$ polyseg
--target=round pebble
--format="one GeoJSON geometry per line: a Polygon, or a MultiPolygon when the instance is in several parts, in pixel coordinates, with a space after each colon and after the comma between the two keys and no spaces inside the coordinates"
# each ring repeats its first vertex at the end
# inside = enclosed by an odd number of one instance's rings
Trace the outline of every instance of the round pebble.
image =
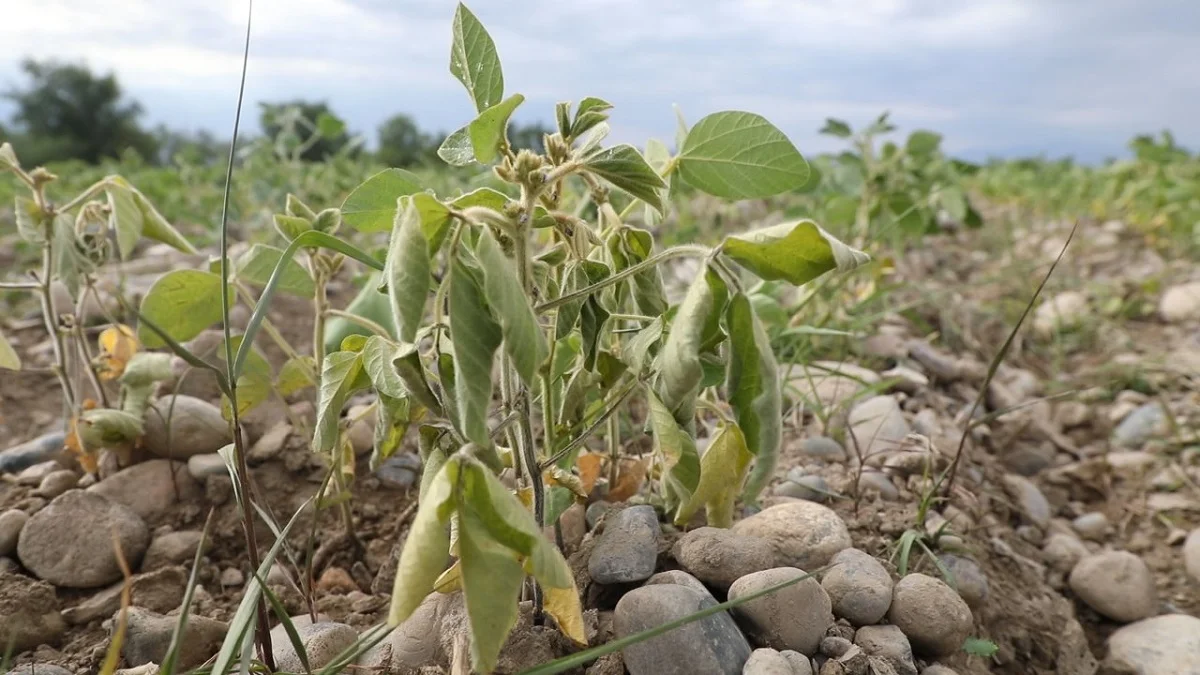
{"type": "Polygon", "coordinates": [[[1086,557],[1079,561],[1071,572],[1069,578],[1070,588],[1085,604],[1106,617],[1117,621],[1130,622],[1149,617],[1157,613],[1158,601],[1157,592],[1153,575],[1144,561],[1136,555],[1125,551],[1108,551],[1086,557]]]}
{"type": "Polygon", "coordinates": [[[836,553],[851,546],[850,536],[845,524],[835,512],[824,506],[809,501],[797,501],[775,505],[734,524],[732,532],[758,537],[767,541],[775,550],[777,563],[803,569],[817,569],[827,564],[836,553]]]}
{"type": "Polygon", "coordinates": [[[106,585],[122,579],[122,573],[113,548],[113,532],[127,561],[136,569],[149,544],[150,536],[146,523],[131,509],[89,492],[73,490],[63,494],[32,516],[22,529],[17,550],[21,563],[39,578],[59,586],[74,588],[92,588],[106,585]]]}
{"type": "Polygon", "coordinates": [[[1181,675],[1200,672],[1200,618],[1181,614],[1170,614],[1145,619],[1121,628],[1112,634],[1108,641],[1108,653],[1107,665],[1115,666],[1114,672],[1135,672],[1141,675],[1181,675]]]}
{"type": "Polygon", "coordinates": [[[981,608],[989,595],[989,584],[987,576],[975,561],[964,556],[953,554],[942,554],[937,557],[950,573],[953,580],[953,587],[972,609],[981,608]]]}
{"type": "Polygon", "coordinates": [[[1200,583],[1200,528],[1197,528],[1189,534],[1183,546],[1183,554],[1185,570],[1195,583],[1200,583]]]}
{"type": "MultiPolygon", "coordinates": [[[[739,605],[733,611],[757,642],[780,650],[791,649],[810,656],[815,654],[827,628],[833,623],[830,598],[815,578],[807,578],[768,595],[739,605]]],[[[737,580],[729,589],[728,597],[732,600],[804,575],[805,571],[792,567],[780,567],[751,574],[737,580]]]]}
{"type": "Polygon", "coordinates": [[[1084,557],[1089,556],[1090,552],[1084,543],[1073,535],[1060,533],[1053,533],[1045,540],[1042,550],[1043,558],[1050,567],[1060,572],[1067,573],[1084,557]]]}
{"type": "Polygon", "coordinates": [[[903,631],[916,651],[933,656],[949,655],[957,652],[970,634],[973,624],[972,614],[966,602],[949,586],[939,579],[913,572],[895,584],[892,603],[888,613],[888,620],[903,631]]]}
{"type": "Polygon", "coordinates": [[[792,667],[779,651],[768,648],[760,648],[753,651],[743,668],[742,675],[793,675],[792,667]]]}
{"type": "Polygon", "coordinates": [[[861,550],[848,548],[835,555],[831,561],[832,566],[824,575],[821,585],[830,597],[834,614],[856,625],[867,625],[876,623],[886,615],[892,601],[893,585],[891,576],[879,561],[861,550]]]}
{"type": "Polygon", "coordinates": [[[0,513],[0,557],[7,556],[16,551],[19,535],[29,517],[25,512],[15,509],[11,509],[0,513]]]}
{"type": "Polygon", "coordinates": [[[840,462],[846,460],[846,453],[842,445],[832,438],[821,436],[815,436],[803,440],[800,445],[800,452],[807,456],[829,462],[840,462]]]}
{"type": "Polygon", "coordinates": [[[680,538],[673,549],[673,555],[683,568],[703,582],[724,590],[740,577],[776,566],[774,550],[769,543],[759,538],[740,534],[723,528],[703,527],[687,533],[680,538]]]}
{"type": "Polygon", "coordinates": [[[1108,532],[1110,525],[1108,518],[1102,513],[1096,512],[1080,515],[1072,521],[1072,528],[1082,537],[1094,541],[1102,541],[1108,532]]]}

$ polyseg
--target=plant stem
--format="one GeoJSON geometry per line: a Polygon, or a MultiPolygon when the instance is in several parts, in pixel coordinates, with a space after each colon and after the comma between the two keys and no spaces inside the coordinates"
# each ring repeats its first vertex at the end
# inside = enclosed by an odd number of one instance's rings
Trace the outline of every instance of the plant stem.
{"type": "Polygon", "coordinates": [[[665,250],[638,263],[628,267],[612,275],[597,283],[574,292],[566,294],[536,306],[535,311],[539,314],[587,297],[607,287],[620,282],[645,270],[654,268],[667,260],[684,257],[708,257],[712,252],[712,248],[698,245],[681,245],[665,250]]]}
{"type": "Polygon", "coordinates": [[[381,325],[365,317],[359,316],[346,311],[333,308],[327,308],[324,315],[328,316],[339,317],[357,324],[371,331],[376,335],[384,337],[389,337],[389,331],[381,325]]]}
{"type": "MultiPolygon", "coordinates": [[[[44,324],[51,339],[55,358],[53,369],[63,390],[65,407],[72,415],[78,409],[74,391],[66,370],[66,355],[62,335],[58,328],[58,317],[52,293],[52,282],[54,275],[53,220],[47,216],[45,223],[45,241],[42,248],[43,258],[39,286],[44,324]]],[[[40,187],[35,190],[36,201],[43,210],[45,201],[42,189],[40,187]]]]}
{"type": "Polygon", "coordinates": [[[329,307],[326,290],[327,278],[318,261],[318,253],[314,250],[310,250],[308,260],[310,273],[314,281],[313,310],[312,352],[316,370],[315,379],[317,391],[320,391],[321,383],[321,373],[324,357],[324,343],[325,321],[329,307]]]}
{"type": "Polygon", "coordinates": [[[110,407],[106,391],[99,379],[92,364],[93,358],[83,327],[84,305],[89,291],[95,293],[90,275],[86,280],[86,288],[80,295],[76,303],[73,328],[82,365],[90,380],[102,407],[106,408],[110,407]]]}
{"type": "Polygon", "coordinates": [[[38,282],[0,282],[0,290],[11,290],[15,291],[20,290],[24,290],[33,291],[40,290],[41,286],[38,282]]]}

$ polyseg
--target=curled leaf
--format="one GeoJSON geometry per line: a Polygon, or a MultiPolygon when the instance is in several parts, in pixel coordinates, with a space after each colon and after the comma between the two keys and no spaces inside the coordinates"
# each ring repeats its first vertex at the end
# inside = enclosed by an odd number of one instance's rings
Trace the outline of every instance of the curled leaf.
{"type": "Polygon", "coordinates": [[[128,363],[139,350],[140,345],[132,328],[123,324],[116,324],[103,330],[98,338],[98,345],[100,352],[97,358],[96,370],[100,380],[109,381],[119,378],[123,374],[128,363]]]}

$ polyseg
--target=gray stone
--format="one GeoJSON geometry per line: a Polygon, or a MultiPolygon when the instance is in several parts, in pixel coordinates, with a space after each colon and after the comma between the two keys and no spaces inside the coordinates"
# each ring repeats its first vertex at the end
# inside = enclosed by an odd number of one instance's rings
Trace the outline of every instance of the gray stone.
{"type": "Polygon", "coordinates": [[[1179,614],[1170,614],[1145,619],[1121,628],[1108,638],[1108,656],[1105,663],[1118,672],[1132,672],[1141,675],[1182,675],[1200,672],[1200,618],[1179,614]]]}
{"type": "Polygon", "coordinates": [[[395,628],[384,640],[370,649],[359,658],[357,665],[364,669],[374,668],[382,672],[405,672],[425,666],[447,665],[447,660],[440,646],[441,625],[448,595],[434,592],[427,596],[408,619],[395,628]]]}
{"type": "MultiPolygon", "coordinates": [[[[701,673],[717,675],[739,675],[751,653],[750,646],[728,613],[721,612],[624,649],[624,661],[630,675],[695,675],[701,673]]],[[[715,604],[710,598],[689,588],[673,584],[657,584],[637,588],[625,594],[616,605],[613,619],[616,636],[620,638],[679,619],[715,604]]]]}
{"type": "Polygon", "coordinates": [[[7,675],[74,675],[73,672],[56,665],[45,663],[26,663],[15,667],[11,670],[7,671],[7,675]]]}
{"type": "Polygon", "coordinates": [[[603,500],[598,500],[588,505],[585,511],[585,517],[588,528],[595,528],[600,520],[613,506],[611,503],[603,500]]]}
{"type": "Polygon", "coordinates": [[[864,461],[870,462],[872,457],[898,449],[910,430],[896,399],[890,396],[874,396],[863,401],[854,406],[847,419],[848,431],[853,437],[850,447],[850,456],[856,456],[860,451],[864,461]],[[858,451],[854,450],[856,441],[858,451]]]}
{"type": "Polygon", "coordinates": [[[1159,302],[1159,314],[1164,321],[1177,323],[1200,318],[1200,280],[1168,287],[1159,302]]]}
{"type": "Polygon", "coordinates": [[[1187,573],[1195,583],[1200,583],[1200,528],[1197,528],[1188,535],[1185,541],[1182,549],[1182,553],[1184,560],[1184,567],[1187,573]]]}
{"type": "Polygon", "coordinates": [[[1114,446],[1135,449],[1141,448],[1145,443],[1156,436],[1164,434],[1168,428],[1167,417],[1161,404],[1157,402],[1152,402],[1141,405],[1123,419],[1112,432],[1111,441],[1114,446]]]}
{"type": "Polygon", "coordinates": [[[1070,573],[1069,582],[1070,588],[1085,604],[1108,618],[1127,623],[1150,617],[1156,613],[1158,608],[1158,595],[1153,574],[1144,561],[1136,555],[1125,551],[1108,551],[1086,557],[1079,561],[1070,573]]]}
{"type": "Polygon", "coordinates": [[[901,629],[908,638],[914,649],[921,653],[933,656],[951,655],[957,652],[971,632],[973,619],[970,609],[964,600],[949,586],[939,579],[913,572],[900,580],[894,587],[893,600],[888,615],[889,622],[901,629]]]}
{"type": "Polygon", "coordinates": [[[929,386],[930,382],[929,378],[914,369],[903,366],[897,366],[880,374],[884,379],[894,381],[890,389],[911,394],[915,394],[929,386]]]}
{"type": "Polygon", "coordinates": [[[901,630],[893,625],[878,625],[876,626],[863,626],[856,632],[854,641],[868,656],[881,658],[890,665],[897,675],[916,675],[917,671],[910,642],[901,630]]]}
{"type": "Polygon", "coordinates": [[[657,550],[660,528],[656,513],[651,505],[639,505],[626,508],[607,519],[604,531],[598,539],[588,562],[588,570],[593,581],[603,584],[627,583],[645,580],[653,574],[657,559],[657,550]]]}
{"type": "Polygon", "coordinates": [[[189,473],[185,464],[163,459],[156,459],[134,465],[107,478],[87,489],[88,493],[103,496],[116,503],[126,505],[146,521],[153,521],[164,516],[173,505],[181,501],[185,502],[198,500],[203,492],[201,486],[189,473]]]}
{"type": "Polygon", "coordinates": [[[1052,335],[1059,330],[1068,330],[1077,326],[1087,314],[1088,304],[1087,298],[1083,293],[1076,291],[1065,291],[1049,298],[1041,303],[1036,310],[1033,319],[1033,327],[1035,332],[1044,337],[1052,335]]]}
{"type": "Polygon", "coordinates": [[[61,431],[54,431],[12,447],[0,451],[0,474],[20,472],[29,467],[51,459],[63,450],[65,433],[61,431]]]}
{"type": "Polygon", "coordinates": [[[201,484],[210,476],[228,476],[228,470],[224,460],[218,453],[191,455],[186,462],[188,473],[201,484]]]}
{"type": "Polygon", "coordinates": [[[947,666],[936,663],[925,668],[921,671],[921,675],[958,675],[958,672],[947,666]]]}
{"type": "Polygon", "coordinates": [[[30,517],[24,512],[16,509],[11,509],[0,513],[0,557],[11,555],[16,551],[20,532],[30,517]]]}
{"type": "Polygon", "coordinates": [[[673,550],[673,555],[683,568],[703,582],[724,590],[740,577],[776,566],[774,550],[769,543],[759,538],[740,534],[722,528],[702,527],[685,534],[678,540],[673,550]]]}
{"type": "Polygon", "coordinates": [[[11,644],[12,654],[18,654],[44,644],[56,644],[65,631],[66,626],[59,612],[54,588],[48,584],[42,583],[20,574],[5,572],[0,574],[0,642],[7,649],[11,644]]]}
{"type": "MultiPolygon", "coordinates": [[[[734,615],[759,644],[782,650],[791,649],[810,656],[815,654],[827,628],[833,623],[830,598],[815,578],[810,577],[760,598],[749,601],[733,609],[734,615]]],[[[728,596],[732,600],[804,575],[805,571],[792,567],[780,567],[751,574],[739,579],[730,587],[728,596]]]]}
{"type": "Polygon", "coordinates": [[[878,382],[880,377],[872,371],[851,364],[825,361],[820,361],[807,364],[799,364],[793,370],[788,384],[797,391],[802,401],[810,406],[814,406],[830,412],[851,400],[865,388],[878,382]]]}
{"type": "MultiPolygon", "coordinates": [[[[203,538],[203,533],[199,531],[177,531],[160,535],[152,540],[146,552],[141,568],[145,571],[173,565],[190,565],[193,561],[197,550],[203,538]]],[[[205,546],[206,551],[211,545],[211,540],[205,546]]]]}
{"type": "Polygon", "coordinates": [[[872,469],[864,469],[858,479],[858,485],[864,494],[878,494],[884,501],[895,501],[899,499],[900,494],[898,489],[889,476],[880,471],[872,469]]]}
{"type": "Polygon", "coordinates": [[[1109,531],[1110,525],[1108,518],[1103,513],[1095,512],[1080,515],[1072,521],[1072,527],[1083,538],[1095,541],[1099,541],[1103,540],[1109,531]]]}
{"type": "Polygon", "coordinates": [[[793,675],[813,675],[814,673],[812,662],[807,656],[793,650],[784,650],[779,653],[791,665],[793,675]]]}
{"type": "Polygon", "coordinates": [[[1090,551],[1079,539],[1072,535],[1061,533],[1052,533],[1045,541],[1042,548],[1043,560],[1053,569],[1066,574],[1071,571],[1079,560],[1089,555],[1090,551]]]}
{"type": "Polygon", "coordinates": [[[988,597],[989,591],[989,584],[987,576],[975,561],[965,556],[949,553],[942,553],[937,556],[950,575],[953,587],[972,609],[977,609],[983,606],[988,597]]]}
{"type": "MultiPolygon", "coordinates": [[[[188,575],[182,567],[168,567],[156,571],[134,576],[131,585],[131,603],[137,607],[163,613],[171,612],[181,605],[185,591],[188,575]]],[[[104,589],[75,606],[63,610],[62,617],[69,625],[80,625],[111,616],[120,608],[121,596],[125,583],[121,581],[104,589]]]]}
{"type": "Polygon", "coordinates": [[[833,439],[825,436],[817,436],[804,439],[800,445],[800,452],[809,457],[829,462],[844,462],[847,456],[845,450],[840,443],[833,439]]]}
{"type": "MultiPolygon", "coordinates": [[[[698,579],[694,576],[681,570],[669,570],[652,575],[643,585],[668,584],[680,585],[696,591],[712,599],[712,595],[708,588],[698,579]]],[[[716,602],[714,597],[713,602],[716,602]]]]}
{"type": "Polygon", "coordinates": [[[831,497],[831,491],[826,481],[821,476],[813,475],[802,475],[794,479],[790,478],[773,489],[775,495],[822,503],[827,502],[831,497]]]}
{"type": "Polygon", "coordinates": [[[143,443],[146,450],[159,457],[183,461],[194,455],[215,453],[220,449],[233,441],[228,422],[224,419],[219,408],[203,400],[185,395],[161,397],[148,407],[144,418],[145,432],[143,443]]]}
{"type": "Polygon", "coordinates": [[[845,619],[856,625],[867,625],[877,623],[886,615],[892,601],[893,583],[891,576],[879,561],[861,550],[848,548],[835,555],[831,561],[832,566],[824,575],[821,585],[830,597],[832,610],[835,615],[845,619]]]}
{"type": "Polygon", "coordinates": [[[406,490],[412,487],[416,482],[421,470],[421,461],[418,455],[405,452],[392,457],[384,461],[374,472],[375,476],[386,486],[397,489],[406,490]]]}
{"type": "Polygon", "coordinates": [[[227,588],[243,586],[245,580],[245,576],[238,568],[230,567],[223,570],[220,575],[219,580],[221,586],[227,588]]]}
{"type": "Polygon", "coordinates": [[[771,544],[775,551],[777,564],[807,569],[816,569],[825,565],[840,551],[851,546],[850,536],[845,524],[835,512],[822,505],[805,501],[797,501],[774,505],[734,524],[732,532],[761,538],[771,544]]]}
{"type": "MultiPolygon", "coordinates": [[[[122,653],[127,664],[132,666],[150,663],[161,664],[168,651],[178,622],[178,617],[165,615],[138,607],[130,607],[127,616],[127,631],[122,653]]],[[[189,617],[178,655],[177,666],[182,669],[191,668],[200,664],[216,654],[229,628],[226,623],[192,613],[189,617]]],[[[117,623],[114,617],[112,624],[115,631],[117,623]]]]}
{"type": "Polygon", "coordinates": [[[137,567],[149,543],[149,531],[144,521],[133,511],[100,495],[73,489],[60,496],[31,517],[22,530],[18,545],[18,555],[22,564],[39,578],[59,586],[75,588],[93,588],[107,585],[123,578],[113,547],[113,532],[130,567],[137,567]]]}
{"type": "Polygon", "coordinates": [[[1023,516],[1031,523],[1043,529],[1047,527],[1053,514],[1050,504],[1041,491],[1035,484],[1026,478],[1012,474],[1006,474],[1003,479],[1003,483],[1005,490],[1012,499],[1023,516]]]}
{"type": "Polygon", "coordinates": [[[937,379],[946,382],[952,382],[961,378],[963,374],[957,359],[922,340],[913,340],[908,345],[908,354],[916,362],[937,379]]]}
{"type": "Polygon", "coordinates": [[[34,486],[38,486],[45,477],[53,473],[62,469],[62,467],[57,460],[48,460],[28,467],[16,475],[16,482],[21,485],[34,486]]]}
{"type": "Polygon", "coordinates": [[[35,492],[35,495],[48,499],[52,499],[75,487],[78,481],[78,477],[72,470],[55,470],[44,477],[35,492]]]}
{"type": "Polygon", "coordinates": [[[247,462],[254,464],[262,463],[277,457],[282,450],[288,438],[293,431],[292,425],[287,420],[282,420],[266,431],[250,448],[247,453],[247,462]]]}
{"type": "Polygon", "coordinates": [[[831,658],[836,658],[842,656],[848,652],[853,645],[850,639],[835,635],[830,635],[823,638],[820,643],[819,648],[820,653],[825,656],[831,658]]]}
{"type": "MultiPolygon", "coordinates": [[[[352,645],[358,638],[358,632],[348,625],[332,622],[320,622],[302,626],[297,626],[295,630],[307,656],[308,664],[311,669],[318,669],[324,667],[343,651],[352,645]]],[[[282,624],[271,629],[272,651],[277,670],[285,672],[304,672],[304,666],[282,624]]]]}
{"type": "Polygon", "coordinates": [[[754,650],[745,664],[742,671],[742,675],[792,675],[793,671],[791,664],[778,651],[768,648],[760,648],[754,650]]]}

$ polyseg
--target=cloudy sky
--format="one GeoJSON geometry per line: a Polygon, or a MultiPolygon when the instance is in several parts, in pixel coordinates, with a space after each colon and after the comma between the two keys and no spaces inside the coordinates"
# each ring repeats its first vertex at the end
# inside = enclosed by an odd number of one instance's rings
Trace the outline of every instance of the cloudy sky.
{"type": "MultiPolygon", "coordinates": [[[[1070,154],[1088,162],[1123,153],[1131,135],[1170,128],[1185,145],[1200,147],[1200,3],[1195,0],[599,0],[474,0],[469,5],[493,34],[503,63],[507,93],[524,92],[528,100],[516,116],[520,121],[552,120],[554,101],[596,95],[614,103],[614,138],[640,144],[648,137],[672,138],[676,102],[690,120],[721,109],[745,109],[763,114],[789,134],[803,152],[834,150],[838,143],[815,133],[827,116],[862,124],[886,109],[901,129],[930,128],[944,133],[949,151],[977,160],[991,155],[1070,154]]],[[[472,109],[464,90],[447,72],[453,0],[259,0],[255,1],[247,100],[326,99],[353,129],[372,137],[379,123],[395,112],[408,112],[425,129],[450,131],[470,120],[472,109]]],[[[246,0],[32,0],[7,3],[0,26],[0,89],[21,83],[17,62],[23,56],[81,59],[98,69],[116,71],[129,94],[144,103],[147,122],[227,134],[231,125],[245,25],[246,0]]],[[[0,102],[0,118],[12,112],[0,102]]]]}

